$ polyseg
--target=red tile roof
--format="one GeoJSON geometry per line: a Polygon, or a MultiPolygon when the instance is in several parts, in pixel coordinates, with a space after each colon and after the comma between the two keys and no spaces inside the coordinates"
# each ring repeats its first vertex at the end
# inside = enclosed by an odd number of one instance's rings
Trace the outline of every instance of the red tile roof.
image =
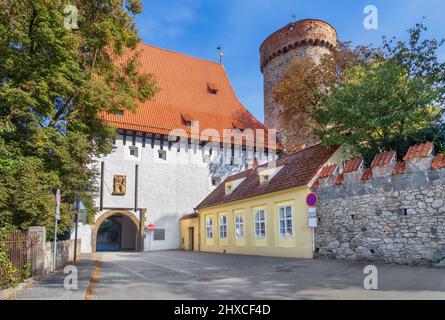
{"type": "MultiPolygon", "coordinates": [[[[128,52],[115,63],[123,63],[130,57],[139,53],[140,71],[154,75],[159,91],[151,100],[144,102],[137,102],[137,108],[135,112],[124,111],[123,115],[114,115],[103,112],[102,116],[109,121],[110,125],[122,129],[168,135],[172,129],[182,129],[190,134],[191,130],[183,120],[185,116],[190,121],[199,121],[201,132],[206,129],[216,129],[222,138],[224,129],[234,129],[234,123],[238,128],[265,129],[264,125],[253,116],[240,102],[237,98],[228,78],[223,65],[218,63],[197,58],[144,44],[139,44],[135,50],[128,52]],[[217,90],[216,94],[211,94],[210,89],[217,90]]],[[[267,142],[267,134],[264,142],[267,142]]]]}
{"type": "Polygon", "coordinates": [[[406,172],[406,162],[398,162],[394,169],[392,173],[392,175],[397,175],[402,174],[406,172]]]}
{"type": "Polygon", "coordinates": [[[364,173],[362,177],[362,179],[363,181],[367,181],[371,179],[372,177],[372,168],[367,168],[364,173]]]}
{"type": "Polygon", "coordinates": [[[363,157],[358,158],[353,160],[346,161],[344,168],[344,173],[351,173],[357,171],[363,163],[364,161],[363,157]]]}
{"type": "Polygon", "coordinates": [[[251,169],[236,175],[228,178],[225,182],[236,180],[243,177],[247,178],[229,195],[225,194],[225,183],[220,184],[217,188],[198,205],[197,209],[200,209],[262,195],[269,193],[292,188],[305,185],[309,183],[326,162],[330,159],[337,149],[336,147],[326,148],[321,145],[317,145],[281,158],[276,161],[276,167],[283,167],[272,179],[268,184],[260,184],[258,172],[263,168],[267,168],[267,164],[260,166],[255,170],[251,169]]]}
{"type": "Polygon", "coordinates": [[[433,150],[433,143],[431,142],[425,142],[427,143],[420,144],[410,147],[404,159],[405,160],[411,160],[416,159],[429,157],[432,154],[433,150]]]}
{"type": "Polygon", "coordinates": [[[445,168],[445,153],[441,153],[443,154],[438,154],[434,159],[432,163],[432,164],[431,168],[435,170],[440,169],[441,169],[445,168]]]}
{"type": "Polygon", "coordinates": [[[325,165],[322,169],[319,175],[319,178],[326,178],[331,177],[336,169],[337,169],[338,165],[336,164],[328,164],[330,165],[325,165]]]}
{"type": "Polygon", "coordinates": [[[338,185],[343,185],[345,181],[344,175],[342,172],[341,175],[340,173],[336,179],[335,184],[338,185]]]}
{"type": "Polygon", "coordinates": [[[384,152],[377,155],[376,156],[373,161],[371,165],[371,168],[384,166],[391,163],[391,162],[395,157],[396,153],[393,149],[392,151],[384,152]]]}
{"type": "Polygon", "coordinates": [[[224,181],[225,183],[234,181],[245,178],[251,173],[253,169],[249,169],[249,170],[244,171],[237,174],[233,175],[229,177],[224,181]]]}
{"type": "Polygon", "coordinates": [[[319,188],[319,179],[318,179],[313,183],[312,188],[314,190],[319,188]]]}
{"type": "Polygon", "coordinates": [[[197,218],[200,216],[196,213],[194,213],[192,214],[184,215],[184,216],[180,218],[180,221],[188,220],[197,218]]]}

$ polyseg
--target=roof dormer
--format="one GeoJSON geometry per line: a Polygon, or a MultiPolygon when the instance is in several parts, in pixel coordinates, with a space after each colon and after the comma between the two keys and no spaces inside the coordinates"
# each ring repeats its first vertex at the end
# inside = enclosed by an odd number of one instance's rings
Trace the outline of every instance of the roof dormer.
{"type": "Polygon", "coordinates": [[[209,93],[213,95],[217,95],[219,90],[218,86],[215,83],[209,82],[207,84],[207,89],[209,93]]]}
{"type": "Polygon", "coordinates": [[[284,166],[280,166],[282,167],[267,168],[259,169],[259,173],[260,184],[263,185],[269,183],[278,173],[284,166]]]}
{"type": "Polygon", "coordinates": [[[235,189],[246,179],[244,178],[240,178],[242,179],[232,180],[234,181],[229,181],[225,183],[225,194],[228,195],[232,194],[235,189]]]}

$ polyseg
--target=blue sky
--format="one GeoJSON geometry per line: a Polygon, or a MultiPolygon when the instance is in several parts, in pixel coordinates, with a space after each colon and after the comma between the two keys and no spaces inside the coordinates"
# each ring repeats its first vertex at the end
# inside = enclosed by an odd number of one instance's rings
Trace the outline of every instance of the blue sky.
{"type": "MultiPolygon", "coordinates": [[[[206,59],[218,61],[218,54],[216,48],[221,44],[225,53],[224,64],[236,93],[241,102],[259,119],[263,122],[263,88],[262,75],[259,68],[259,46],[268,35],[292,21],[291,15],[296,15],[298,20],[308,18],[322,19],[332,24],[337,30],[339,39],[343,41],[351,41],[355,44],[380,44],[382,35],[395,36],[402,39],[406,39],[406,30],[424,17],[429,28],[428,35],[438,38],[445,37],[444,25],[445,1],[438,0],[320,0],[173,0],[155,1],[144,0],[144,11],[136,20],[143,42],[206,59]],[[379,10],[379,30],[366,30],[363,26],[364,15],[363,11],[366,5],[375,5],[379,10]]],[[[441,50],[441,58],[445,61],[445,50],[441,50]]]]}

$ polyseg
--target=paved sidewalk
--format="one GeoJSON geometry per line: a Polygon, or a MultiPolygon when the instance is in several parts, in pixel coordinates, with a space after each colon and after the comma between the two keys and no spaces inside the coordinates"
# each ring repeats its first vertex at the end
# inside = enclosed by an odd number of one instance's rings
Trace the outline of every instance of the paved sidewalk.
{"type": "Polygon", "coordinates": [[[93,273],[96,267],[97,261],[96,257],[92,255],[83,255],[79,261],[73,265],[78,268],[78,290],[66,290],[64,287],[64,280],[67,275],[61,269],[56,273],[48,275],[36,281],[27,287],[14,293],[10,300],[84,300],[90,281],[92,273],[93,273]]]}

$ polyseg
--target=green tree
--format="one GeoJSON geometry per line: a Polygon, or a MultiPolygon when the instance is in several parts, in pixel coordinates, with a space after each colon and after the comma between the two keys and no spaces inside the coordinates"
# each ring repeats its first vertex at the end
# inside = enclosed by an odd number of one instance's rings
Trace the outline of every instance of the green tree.
{"type": "Polygon", "coordinates": [[[329,145],[345,145],[352,154],[362,153],[369,160],[377,153],[384,150],[395,149],[400,156],[404,155],[411,144],[431,140],[441,145],[444,140],[444,133],[442,119],[445,94],[445,64],[439,61],[436,50],[445,43],[433,39],[422,40],[421,34],[427,28],[420,22],[409,31],[409,41],[384,41],[381,49],[377,51],[367,63],[350,67],[345,70],[344,79],[341,83],[331,86],[327,94],[322,93],[323,107],[312,110],[312,115],[320,125],[318,133],[324,142],[329,145]]]}
{"type": "Polygon", "coordinates": [[[352,66],[364,63],[374,53],[372,48],[364,46],[353,48],[349,42],[344,43],[339,42],[337,48],[329,54],[325,54],[319,61],[309,58],[303,59],[295,58],[283,79],[274,89],[274,99],[284,107],[280,116],[286,128],[287,136],[287,151],[291,152],[302,147],[298,142],[300,136],[304,136],[313,131],[316,124],[311,116],[312,112],[323,107],[323,97],[334,84],[341,83],[344,79],[346,69],[352,66]],[[299,125],[294,125],[296,120],[299,125]],[[301,116],[296,119],[297,114],[301,116]]]}
{"type": "Polygon", "coordinates": [[[140,41],[134,22],[134,16],[142,11],[140,0],[79,0],[75,1],[53,0],[5,0],[0,3],[0,209],[0,227],[14,227],[25,229],[31,225],[44,225],[51,231],[54,219],[54,200],[53,191],[58,188],[62,190],[63,196],[61,234],[67,231],[73,220],[71,205],[78,193],[91,212],[93,207],[92,196],[96,189],[93,182],[96,174],[90,167],[93,157],[110,152],[115,131],[100,116],[103,111],[113,113],[123,110],[134,110],[138,100],[143,101],[151,98],[157,90],[152,75],[139,73],[137,55],[126,55],[140,41]],[[74,5],[78,12],[78,16],[66,16],[67,5],[74,5]],[[70,17],[77,21],[78,29],[67,28],[66,22],[70,17]]]}
{"type": "MultiPolygon", "coordinates": [[[[370,161],[376,153],[390,149],[397,149],[399,156],[404,155],[411,144],[429,140],[435,142],[439,150],[443,150],[445,146],[445,128],[442,118],[445,93],[445,64],[438,59],[438,49],[444,45],[444,41],[423,38],[423,32],[427,30],[423,23],[419,23],[409,30],[409,41],[388,40],[384,38],[382,46],[376,48],[364,46],[353,48],[347,43],[342,44],[333,52],[324,56],[319,63],[309,60],[296,59],[282,81],[274,90],[275,99],[283,106],[282,116],[289,133],[297,137],[309,130],[314,130],[326,145],[345,145],[351,155],[362,154],[370,161]],[[296,126],[294,115],[299,113],[306,114],[309,125],[303,124],[296,126]]],[[[292,136],[288,139],[292,144],[292,136]]]]}

